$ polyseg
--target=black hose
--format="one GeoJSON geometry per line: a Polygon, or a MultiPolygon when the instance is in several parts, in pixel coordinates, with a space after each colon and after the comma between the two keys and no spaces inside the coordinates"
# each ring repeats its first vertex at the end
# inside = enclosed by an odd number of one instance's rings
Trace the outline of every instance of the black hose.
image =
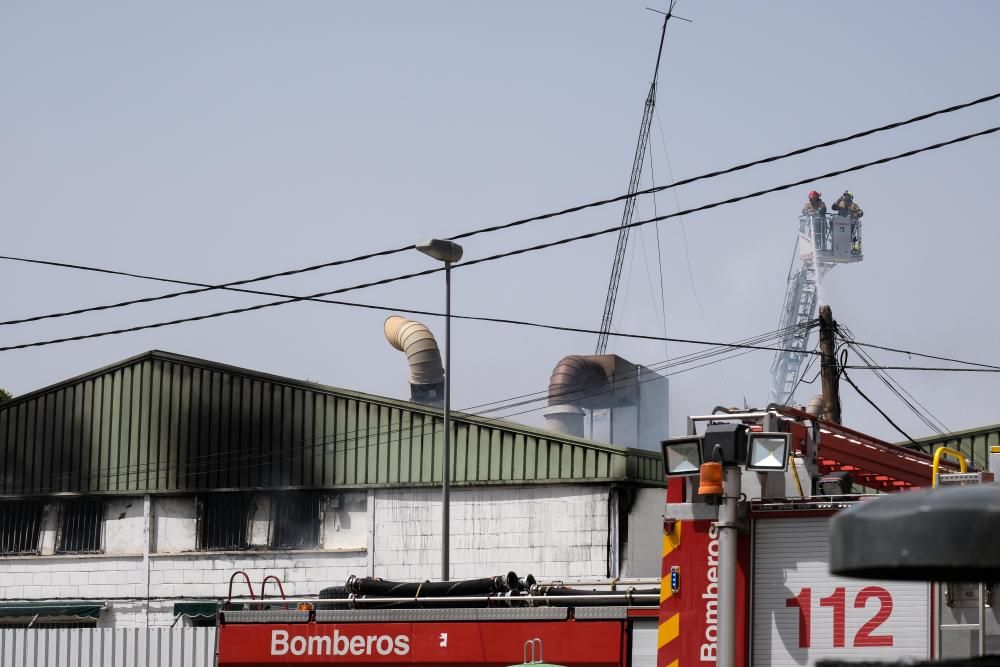
{"type": "Polygon", "coordinates": [[[370,577],[361,578],[351,575],[346,582],[346,589],[349,593],[369,597],[438,597],[492,595],[518,590],[520,580],[513,571],[508,574],[479,579],[443,582],[397,582],[370,577]]]}

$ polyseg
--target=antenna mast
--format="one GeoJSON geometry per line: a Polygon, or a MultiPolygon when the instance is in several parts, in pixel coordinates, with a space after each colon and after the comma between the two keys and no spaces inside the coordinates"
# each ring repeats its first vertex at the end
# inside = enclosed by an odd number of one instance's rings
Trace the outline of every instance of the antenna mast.
{"type": "Polygon", "coordinates": [[[613,319],[616,299],[621,277],[630,230],[629,225],[632,221],[636,202],[635,194],[639,189],[644,159],[649,140],[649,136],[655,107],[657,81],[667,25],[673,16],[672,12],[676,0],[672,0],[664,17],[654,73],[646,99],[627,192],[630,196],[626,199],[604,307],[596,350],[596,354],[605,354],[613,319]]]}

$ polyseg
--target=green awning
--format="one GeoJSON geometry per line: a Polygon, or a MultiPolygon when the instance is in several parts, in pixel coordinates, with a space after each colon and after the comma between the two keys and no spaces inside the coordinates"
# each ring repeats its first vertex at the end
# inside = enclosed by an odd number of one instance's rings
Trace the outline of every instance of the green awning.
{"type": "Polygon", "coordinates": [[[173,611],[173,616],[182,615],[194,618],[215,618],[217,609],[217,601],[198,601],[196,602],[179,602],[174,604],[173,611]]]}
{"type": "Polygon", "coordinates": [[[0,603],[0,618],[7,620],[14,618],[24,618],[31,619],[36,617],[68,617],[88,619],[98,619],[101,611],[105,608],[105,603],[101,601],[75,601],[64,603],[52,603],[6,602],[0,603]]]}

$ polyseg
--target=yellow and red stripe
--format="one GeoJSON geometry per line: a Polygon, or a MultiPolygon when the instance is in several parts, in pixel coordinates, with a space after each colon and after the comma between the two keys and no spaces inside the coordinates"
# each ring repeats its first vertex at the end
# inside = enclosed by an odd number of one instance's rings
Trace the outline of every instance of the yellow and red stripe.
{"type": "Polygon", "coordinates": [[[657,667],[679,667],[680,649],[677,640],[680,634],[680,613],[679,606],[673,595],[671,583],[671,571],[676,559],[672,554],[680,546],[682,521],[674,521],[669,528],[665,526],[663,539],[660,596],[660,622],[658,628],[658,654],[657,667]]]}

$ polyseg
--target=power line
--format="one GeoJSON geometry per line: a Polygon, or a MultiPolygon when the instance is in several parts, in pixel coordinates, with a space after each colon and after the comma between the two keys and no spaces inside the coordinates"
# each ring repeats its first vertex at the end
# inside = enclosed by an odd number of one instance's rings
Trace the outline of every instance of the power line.
{"type": "MultiPolygon", "coordinates": [[[[658,371],[685,365],[724,354],[738,348],[728,345],[709,348],[644,366],[649,370],[658,371]]],[[[496,401],[473,407],[479,408],[500,403],[507,403],[478,413],[494,412],[514,407],[518,407],[542,400],[576,393],[587,387],[574,384],[574,388],[553,397],[547,390],[511,398],[510,401],[536,396],[540,398],[514,403],[503,401],[496,401]]],[[[758,346],[772,340],[780,340],[785,334],[786,330],[777,330],[746,339],[732,345],[742,344],[758,346]]],[[[797,325],[789,328],[812,328],[816,326],[814,321],[801,326],[797,325]]],[[[738,353],[743,354],[754,351],[757,347],[749,347],[738,353]]],[[[601,391],[592,395],[600,395],[607,392],[601,391]]],[[[702,367],[697,366],[677,373],[702,367]]],[[[504,415],[504,419],[513,415],[504,415]]]]}
{"type": "MultiPolygon", "coordinates": [[[[76,341],[121,334],[203,320],[258,310],[300,301],[312,300],[331,295],[386,284],[445,271],[445,267],[439,267],[304,296],[297,296],[272,302],[161,322],[87,334],[0,347],[0,352],[76,341]]],[[[843,169],[758,191],[707,204],[686,210],[629,223],[632,228],[740,202],[796,187],[821,179],[829,178],[891,162],[991,134],[1000,131],[1000,125],[985,130],[843,169]]],[[[568,244],[621,231],[622,225],[612,227],[466,261],[451,267],[457,269],[472,266],[568,244]]],[[[650,339],[665,340],[660,337],[646,337],[650,339]]]]}
{"type": "MultiPolygon", "coordinates": [[[[290,296],[285,300],[169,321],[114,330],[15,345],[0,347],[0,352],[55,344],[132,332],[246,312],[303,300],[314,301],[338,305],[393,312],[400,312],[445,317],[443,313],[370,304],[323,299],[320,295],[340,293],[378,284],[384,284],[441,270],[431,269],[425,271],[349,287],[309,296],[290,296]]],[[[521,326],[573,333],[598,334],[599,330],[587,328],[536,322],[506,318],[452,314],[451,318],[521,326]]],[[[670,342],[686,344],[721,345],[729,345],[723,342],[619,332],[615,332],[614,336],[631,339],[670,342]]],[[[774,351],[785,351],[781,348],[743,345],[741,347],[774,351]]]]}
{"type": "MultiPolygon", "coordinates": [[[[452,241],[480,234],[507,229],[528,223],[560,216],[592,208],[622,201],[637,196],[649,194],[740,171],[756,166],[773,162],[804,154],[822,148],[829,147],[914,123],[940,115],[950,113],[981,104],[1000,98],[1000,93],[995,93],[969,102],[956,105],[839,138],[829,140],[780,154],[756,160],[720,170],[639,191],[564,209],[560,211],[545,214],[469,232],[451,237],[452,241]]],[[[811,180],[828,177],[822,176],[811,180]]]]}
{"type": "MultiPolygon", "coordinates": [[[[875,374],[886,387],[893,393],[927,426],[940,435],[951,430],[888,372],[876,370],[875,374]]],[[[846,345],[860,357],[865,364],[871,367],[879,366],[877,362],[862,348],[854,344],[854,334],[847,326],[841,326],[838,330],[839,335],[846,345]]]]}
{"type": "Polygon", "coordinates": [[[849,383],[862,398],[866,401],[891,425],[901,434],[914,445],[919,444],[910,436],[900,427],[871,399],[859,388],[844,370],[844,367],[841,367],[840,375],[849,383]]]}
{"type": "Polygon", "coordinates": [[[845,368],[867,370],[899,370],[912,371],[935,372],[983,373],[1000,373],[1000,369],[992,368],[965,368],[943,367],[896,366],[868,366],[870,365],[856,366],[845,366],[845,368]]]}
{"type": "Polygon", "coordinates": [[[908,350],[884,346],[852,340],[853,344],[858,346],[886,351],[936,360],[986,368],[996,370],[1000,370],[1000,366],[968,361],[946,357],[921,353],[908,350]]]}
{"type": "MultiPolygon", "coordinates": [[[[468,231],[449,237],[452,241],[508,229],[622,201],[642,195],[651,194],[789,158],[915,123],[940,115],[951,113],[1000,98],[1000,92],[987,96],[842,137],[829,140],[801,148],[658,186],[591,202],[501,224],[468,231]]],[[[220,284],[199,283],[117,270],[103,269],[68,263],[10,256],[0,256],[5,260],[100,272],[107,274],[190,286],[194,289],[103,305],[0,322],[0,326],[24,323],[152,302],[219,289],[224,290],[273,295],[253,290],[237,289],[241,285],[295,275],[392,255],[412,250],[413,244],[363,254],[352,257],[220,284]]]]}

